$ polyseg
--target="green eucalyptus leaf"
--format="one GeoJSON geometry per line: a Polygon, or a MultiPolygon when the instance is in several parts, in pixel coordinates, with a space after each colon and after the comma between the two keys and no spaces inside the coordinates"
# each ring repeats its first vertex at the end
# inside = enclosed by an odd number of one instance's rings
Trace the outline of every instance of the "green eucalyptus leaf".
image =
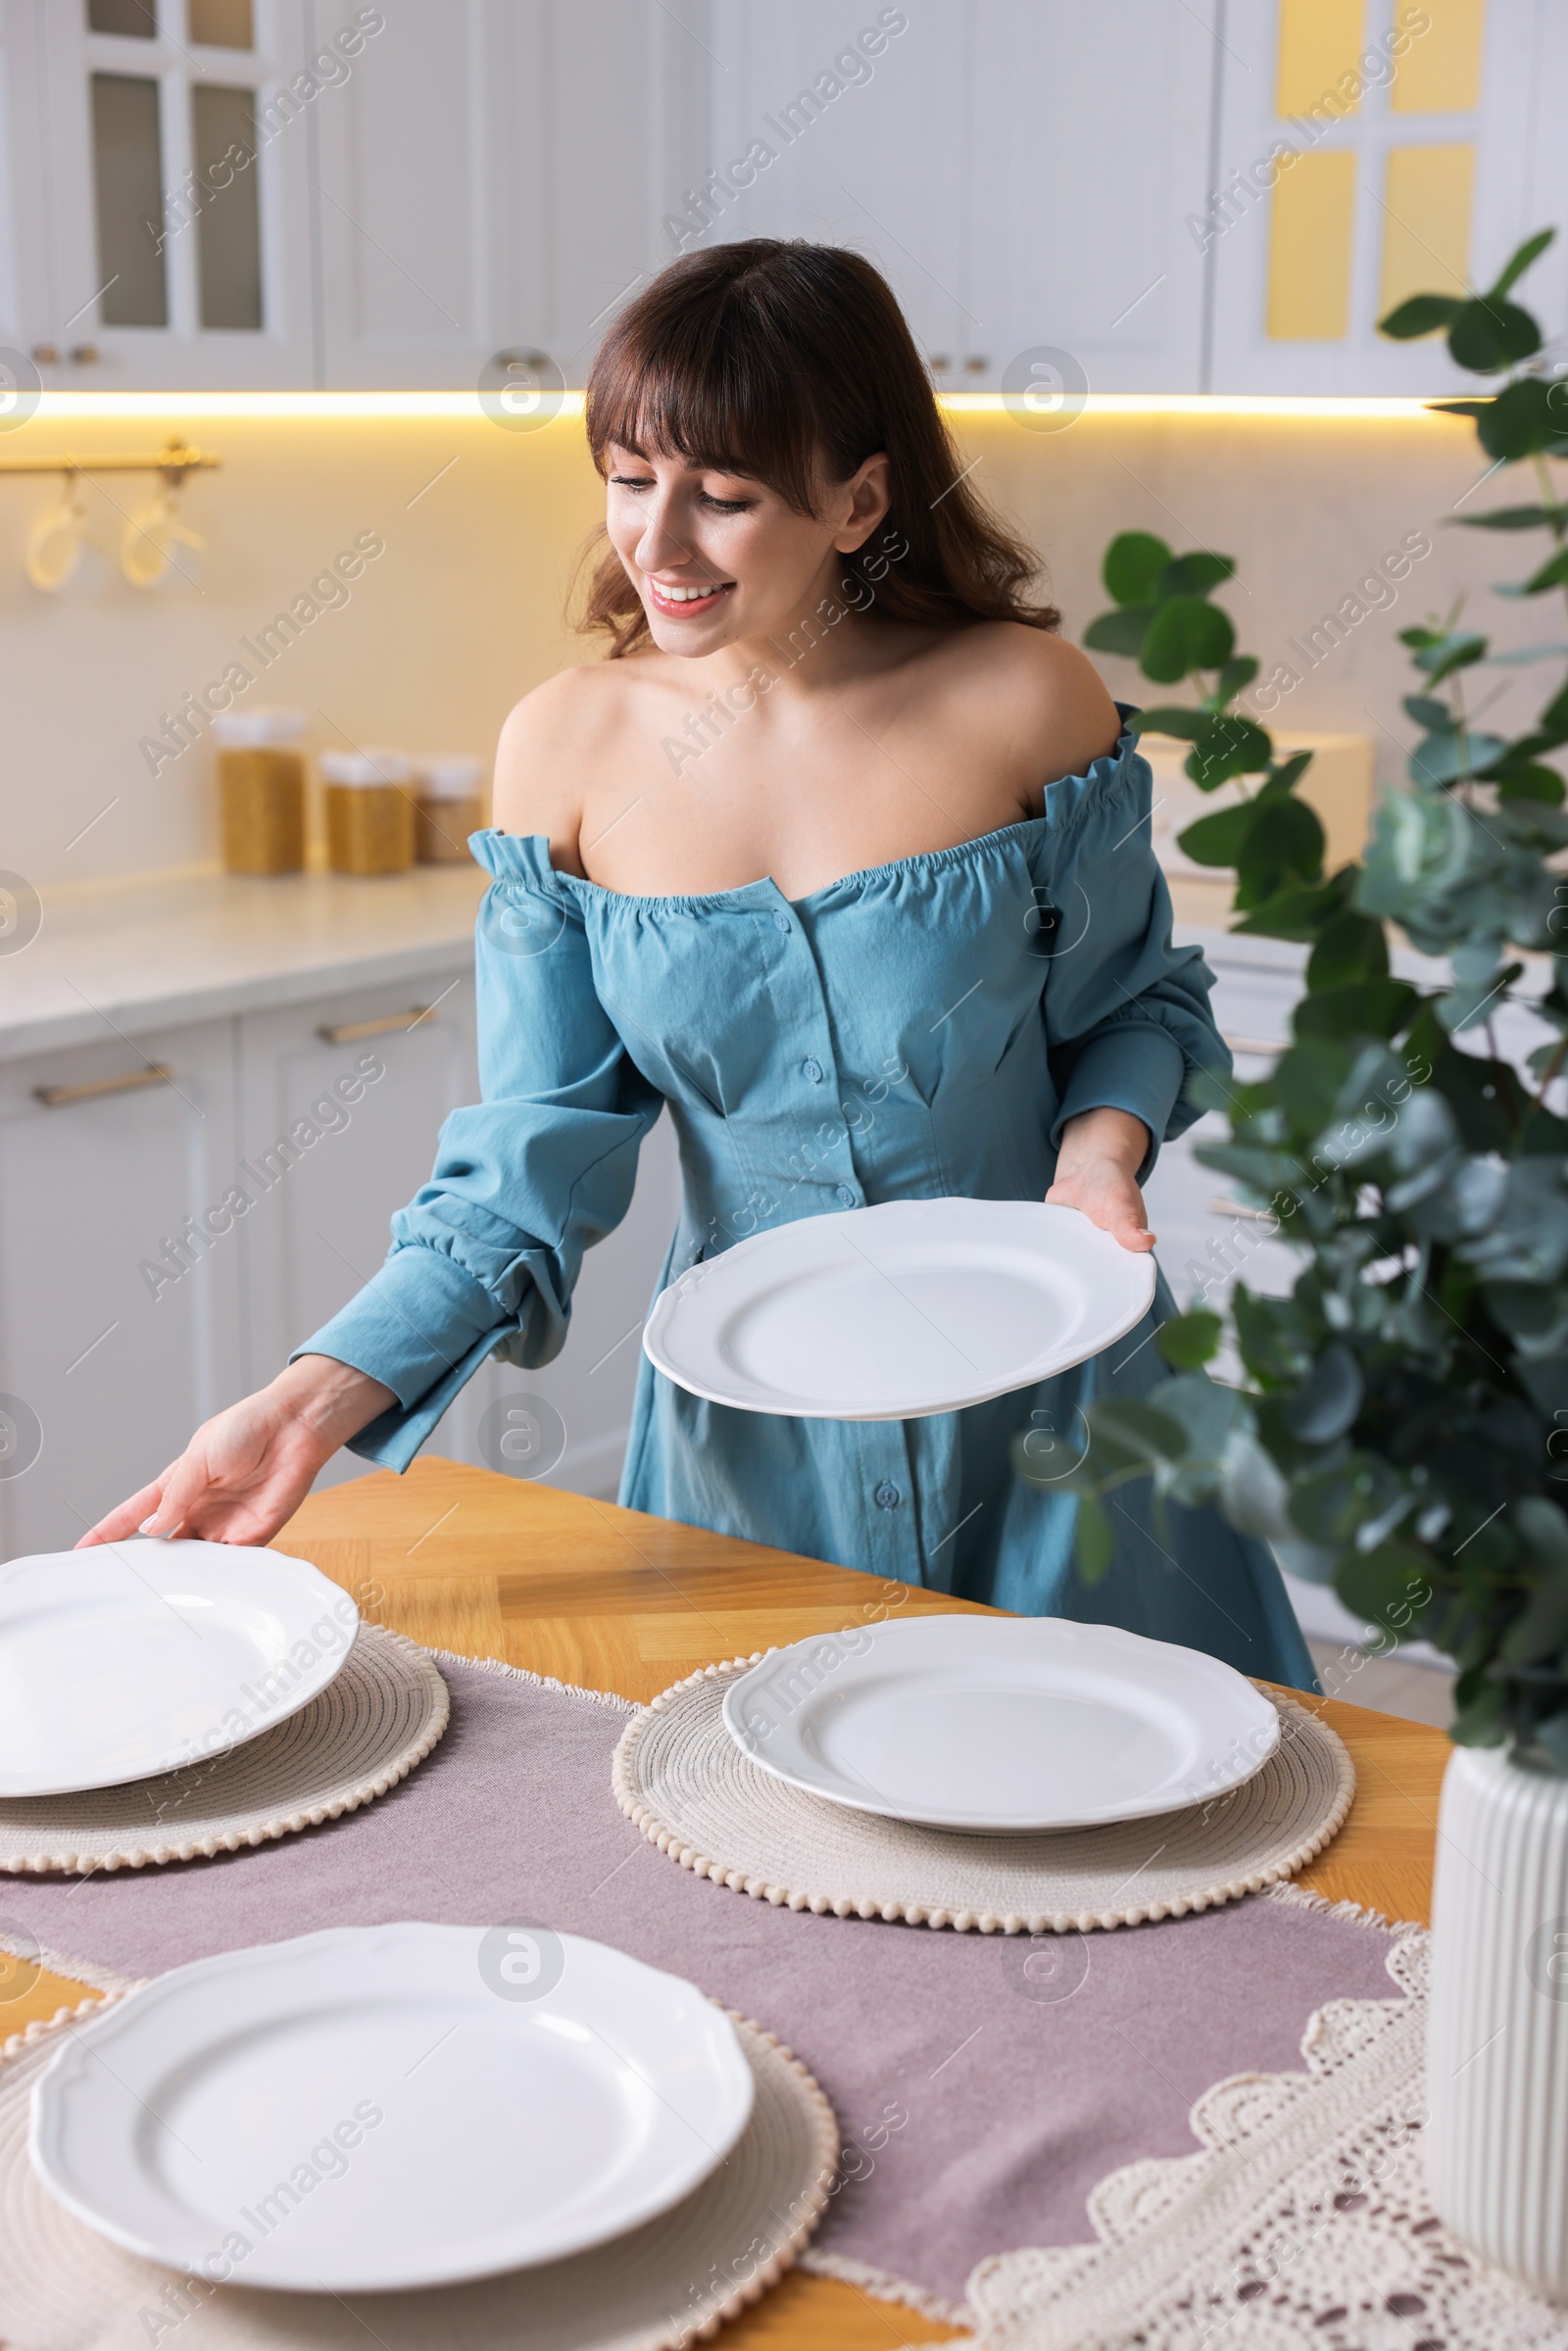
{"type": "Polygon", "coordinates": [[[1417,666],[1424,670],[1434,685],[1458,669],[1484,659],[1489,640],[1475,631],[1430,632],[1423,630],[1400,631],[1401,639],[1412,646],[1417,666]]]}
{"type": "Polygon", "coordinates": [[[1144,638],[1139,658],[1144,672],[1158,683],[1176,683],[1196,669],[1219,669],[1234,652],[1234,630],[1228,617],[1220,609],[1194,595],[1178,595],[1157,606],[1144,638]]]}
{"type": "Polygon", "coordinates": [[[1287,1421],[1294,1435],[1306,1444],[1327,1445],[1349,1430],[1360,1408],[1364,1392],[1361,1371],[1352,1352],[1337,1342],[1329,1346],[1315,1363],[1306,1381],[1287,1407],[1287,1421]]]}
{"type": "Polygon", "coordinates": [[[1191,1370],[1210,1361],[1218,1349],[1222,1327],[1220,1316],[1205,1310],[1198,1310],[1167,1319],[1158,1329],[1154,1344],[1165,1361],[1175,1370],[1191,1370]]]}
{"type": "Polygon", "coordinates": [[[1272,742],[1268,733],[1256,723],[1234,713],[1212,717],[1198,738],[1185,763],[1185,772],[1201,790],[1209,791],[1231,778],[1267,769],[1272,759],[1272,742]]]}
{"type": "Polygon", "coordinates": [[[1449,327],[1466,306],[1461,299],[1434,294],[1419,294],[1411,297],[1397,306],[1378,321],[1378,332],[1390,338],[1402,340],[1419,338],[1449,327]]]}
{"type": "Polygon", "coordinates": [[[1319,818],[1305,803],[1293,796],[1269,794],[1250,804],[1252,821],[1238,849],[1238,906],[1260,906],[1288,885],[1311,882],[1320,876],[1325,836],[1319,818]]]}
{"type": "Polygon", "coordinates": [[[1482,448],[1494,460],[1513,462],[1538,454],[1561,454],[1568,443],[1568,406],[1551,398],[1554,387],[1538,376],[1526,376],[1510,384],[1489,400],[1431,403],[1447,413],[1473,415],[1482,448]]]}
{"type": "Polygon", "coordinates": [[[1080,1493],[1075,1496],[1077,1564],[1083,1581],[1091,1586],[1101,1581],[1110,1567],[1115,1547],[1114,1532],[1105,1509],[1097,1495],[1091,1493],[1080,1493]]]}
{"type": "Polygon", "coordinates": [[[1172,561],[1172,552],[1163,540],[1151,533],[1133,531],[1120,534],[1112,540],[1103,559],[1102,574],[1103,585],[1118,607],[1151,605],[1158,599],[1156,583],[1172,561]]]}
{"type": "Polygon", "coordinates": [[[1222,867],[1236,867],[1242,846],[1256,817],[1257,803],[1243,803],[1197,819],[1178,836],[1178,844],[1184,853],[1200,864],[1222,867]]]}
{"type": "Polygon", "coordinates": [[[1552,226],[1534,233],[1518,247],[1489,291],[1492,300],[1500,300],[1509,294],[1519,279],[1553,242],[1556,231],[1552,226]]]}
{"type": "Polygon", "coordinates": [[[1301,999],[1296,1007],[1293,1023],[1297,1036],[1319,1035],[1354,1036],[1370,1034],[1387,1037],[1399,1032],[1419,995],[1413,986],[1384,975],[1316,990],[1301,999]]]}
{"type": "Polygon", "coordinates": [[[1340,986],[1352,981],[1386,977],[1389,969],[1387,943],[1383,924],[1362,912],[1347,911],[1328,922],[1318,939],[1306,966],[1308,991],[1340,986]]]}
{"type": "Polygon", "coordinates": [[[1557,771],[1543,764],[1529,763],[1517,769],[1503,771],[1497,778],[1499,794],[1506,799],[1529,800],[1543,805],[1561,806],[1565,798],[1565,781],[1557,771]]]}
{"type": "Polygon", "coordinates": [[[1446,519],[1454,526],[1510,531],[1546,526],[1558,532],[1568,528],[1568,506],[1536,504],[1496,509],[1475,515],[1450,515],[1446,519]]]}
{"type": "Polygon", "coordinates": [[[1216,697],[1221,702],[1227,702],[1252,682],[1259,673],[1259,662],[1251,656],[1237,656],[1223,664],[1216,683],[1216,697]]]}
{"type": "Polygon", "coordinates": [[[1311,764],[1314,754],[1308,750],[1291,755],[1271,767],[1267,780],[1269,789],[1277,791],[1287,791],[1294,788],[1311,764]]]}
{"type": "Polygon", "coordinates": [[[1504,739],[1483,732],[1463,731],[1432,735],[1409,756],[1408,772],[1413,783],[1432,785],[1451,783],[1463,777],[1483,776],[1509,748],[1504,739]]]}
{"type": "Polygon", "coordinates": [[[1362,1553],[1353,1552],[1342,1561],[1334,1580],[1338,1597],[1356,1615],[1386,1631],[1411,1638],[1423,1604],[1421,1594],[1432,1595],[1428,1556],[1408,1542],[1395,1537],[1362,1553]]]}
{"type": "Polygon", "coordinates": [[[1414,722],[1435,733],[1456,730],[1458,721],[1447,705],[1431,696],[1419,695],[1402,698],[1402,708],[1414,722]]]}
{"type": "Polygon", "coordinates": [[[1084,644],[1091,650],[1137,659],[1155,609],[1151,603],[1130,606],[1098,616],[1085,631],[1084,644]]]}
{"type": "Polygon", "coordinates": [[[1560,587],[1568,581],[1568,547],[1554,555],[1515,591],[1496,590],[1497,594],[1510,592],[1525,596],[1531,596],[1560,587]]]}
{"type": "Polygon", "coordinates": [[[1200,550],[1173,560],[1159,576],[1153,591],[1154,601],[1161,602],[1176,596],[1203,597],[1233,576],[1235,569],[1234,559],[1200,550]]]}
{"type": "Polygon", "coordinates": [[[1156,706],[1137,712],[1138,732],[1162,735],[1173,739],[1198,741],[1212,722],[1210,714],[1203,710],[1182,706],[1156,706]]]}
{"type": "Polygon", "coordinates": [[[1541,333],[1532,314],[1506,300],[1489,296],[1467,301],[1452,323],[1448,335],[1448,348],[1456,364],[1470,371],[1482,373],[1498,372],[1529,358],[1541,349],[1541,333]]]}
{"type": "Polygon", "coordinates": [[[1226,1518],[1241,1532],[1267,1541],[1288,1541],[1294,1532],[1287,1511],[1289,1485],[1264,1447],[1245,1429],[1236,1429],[1229,1438],[1222,1457],[1218,1498],[1226,1518]]]}

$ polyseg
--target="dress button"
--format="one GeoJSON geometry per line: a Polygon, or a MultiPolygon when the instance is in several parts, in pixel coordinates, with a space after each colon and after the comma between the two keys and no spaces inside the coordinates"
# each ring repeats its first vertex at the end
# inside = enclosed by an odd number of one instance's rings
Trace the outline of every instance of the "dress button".
{"type": "Polygon", "coordinates": [[[776,928],[783,934],[789,934],[793,926],[788,915],[781,910],[776,910],[773,915],[773,920],[776,928]]]}
{"type": "Polygon", "coordinates": [[[822,1065],[813,1057],[808,1057],[802,1063],[802,1074],[809,1082],[813,1084],[821,1082],[823,1075],[822,1065]]]}
{"type": "Polygon", "coordinates": [[[875,1488],[873,1497],[877,1506],[885,1510],[898,1506],[902,1498],[899,1487],[890,1481],[883,1481],[875,1488]]]}
{"type": "Polygon", "coordinates": [[[835,1197],[840,1206],[847,1209],[855,1207],[858,1203],[856,1194],[853,1188],[847,1184],[840,1184],[836,1190],[835,1197]]]}

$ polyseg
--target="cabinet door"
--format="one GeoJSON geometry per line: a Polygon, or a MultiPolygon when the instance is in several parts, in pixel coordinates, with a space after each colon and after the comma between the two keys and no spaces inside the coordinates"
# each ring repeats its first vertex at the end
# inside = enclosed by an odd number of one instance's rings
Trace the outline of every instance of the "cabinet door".
{"type": "Polygon", "coordinates": [[[5,1064],[0,1072],[0,1533],[6,1556],[71,1546],[108,1508],[155,1476],[184,1445],[197,1424],[242,1393],[238,1342],[241,1245],[238,1228],[222,1206],[235,1164],[232,1023],[224,1023],[5,1064]]]}
{"type": "MultiPolygon", "coordinates": [[[[488,359],[508,351],[543,353],[558,381],[578,385],[615,304],[659,265],[658,222],[702,167],[708,64],[704,46],[660,0],[378,0],[385,28],[369,43],[340,102],[319,111],[319,210],[327,380],[333,387],[475,385],[488,359]]],[[[352,18],[351,0],[322,0],[318,21],[327,28],[352,18]]]]}
{"type": "MultiPolygon", "coordinates": [[[[1074,366],[1061,388],[1045,375],[1048,390],[1193,392],[1200,389],[1204,256],[1188,223],[1203,210],[1208,168],[1217,0],[988,0],[976,13],[968,218],[966,379],[979,389],[1028,390],[1031,357],[1064,351],[1074,366]]],[[[905,169],[924,161],[910,152],[905,169]]]]}
{"type": "Polygon", "coordinates": [[[390,1218],[429,1176],[439,1127],[450,1109],[477,1097],[471,971],[466,968],[446,978],[349,993],[322,1003],[246,1016],[241,1025],[241,1175],[257,1196],[244,1227],[249,1386],[266,1384],[289,1354],[373,1275],[387,1253],[390,1218]]]}
{"type": "Polygon", "coordinates": [[[314,72],[308,64],[302,0],[12,0],[7,65],[15,74],[9,105],[37,117],[13,164],[10,196],[20,244],[28,257],[17,319],[39,358],[45,383],[93,389],[287,386],[314,381],[311,317],[308,153],[310,109],[333,102],[325,76],[352,70],[341,57],[314,72]],[[41,176],[27,178],[28,157],[40,147],[41,176]]]}
{"type": "MultiPolygon", "coordinates": [[[[951,0],[941,9],[865,8],[851,15],[835,0],[798,0],[788,8],[752,5],[718,13],[713,27],[714,150],[709,177],[693,186],[700,203],[682,208],[693,243],[759,236],[796,237],[854,247],[873,261],[892,284],[938,381],[956,387],[975,379],[963,367],[987,330],[966,284],[970,229],[968,160],[973,138],[977,0],[951,0]]],[[[681,247],[678,222],[662,231],[665,260],[681,247]]],[[[1002,0],[985,0],[1006,16],[1002,0]]]]}
{"type": "MultiPolygon", "coordinates": [[[[1342,0],[1228,0],[1219,64],[1218,168],[1200,227],[1213,269],[1214,346],[1210,390],[1258,394],[1422,395],[1476,389],[1475,379],[1452,366],[1442,335],[1398,344],[1377,335],[1377,319],[1411,294],[1486,287],[1524,236],[1560,219],[1560,113],[1568,86],[1568,14],[1552,0],[1443,0],[1425,8],[1390,0],[1347,7],[1342,0]]],[[[1549,319],[1561,309],[1568,269],[1561,244],[1527,279],[1523,299],[1549,319]]]]}
{"type": "MultiPolygon", "coordinates": [[[[406,1025],[421,991],[382,989],[297,1010],[252,1016],[242,1023],[243,1177],[259,1195],[243,1233],[252,1349],[246,1379],[260,1385],[373,1274],[387,1253],[390,1218],[429,1177],[440,1123],[451,1110],[478,1099],[471,976],[427,984],[421,999],[436,1009],[411,1030],[406,1025]],[[343,1105],[338,1081],[346,1077],[364,1087],[355,1103],[343,1105]]],[[[427,1440],[432,1453],[597,1493],[613,1490],[623,1451],[640,1350],[640,1331],[674,1229],[680,1190],[672,1132],[666,1119],[645,1146],[633,1205],[621,1226],[587,1256],[574,1299],[568,1345],[558,1361],[534,1372],[487,1364],[427,1440]]],[[[322,1474],[323,1485],[365,1473],[358,1457],[342,1453],[322,1474]]]]}

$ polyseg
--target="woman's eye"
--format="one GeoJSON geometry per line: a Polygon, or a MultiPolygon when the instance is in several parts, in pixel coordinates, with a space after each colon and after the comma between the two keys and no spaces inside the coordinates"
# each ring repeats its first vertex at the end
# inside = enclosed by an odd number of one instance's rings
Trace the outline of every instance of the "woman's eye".
{"type": "Polygon", "coordinates": [[[701,494],[701,503],[711,511],[726,514],[737,514],[749,511],[751,501],[741,500],[726,500],[706,492],[701,494]]]}

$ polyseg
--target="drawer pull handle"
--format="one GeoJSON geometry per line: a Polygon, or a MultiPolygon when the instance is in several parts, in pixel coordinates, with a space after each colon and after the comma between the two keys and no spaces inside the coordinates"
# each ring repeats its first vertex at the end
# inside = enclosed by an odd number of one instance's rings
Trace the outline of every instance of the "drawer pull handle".
{"type": "Polygon", "coordinates": [[[1274,1211],[1250,1206],[1216,1195],[1206,1203],[1210,1212],[1232,1217],[1278,1226],[1280,1220],[1274,1211]]]}
{"type": "Polygon", "coordinates": [[[434,1020],[435,1006],[427,1005],[414,1007],[399,1013],[356,1023],[318,1026],[316,1033],[322,1043],[340,1045],[393,1032],[407,1032],[416,1026],[434,1020]]]}
{"type": "Polygon", "coordinates": [[[46,1107],[53,1108],[80,1102],[114,1096],[153,1086],[172,1083],[173,1074],[171,1065],[154,1063],[142,1070],[89,1082],[59,1086],[42,1086],[32,1089],[34,1098],[46,1107]]]}
{"type": "Polygon", "coordinates": [[[1287,1041],[1278,1040],[1264,1041],[1222,1033],[1222,1040],[1231,1052],[1248,1054],[1275,1055],[1287,1050],[1287,1041]]]}

